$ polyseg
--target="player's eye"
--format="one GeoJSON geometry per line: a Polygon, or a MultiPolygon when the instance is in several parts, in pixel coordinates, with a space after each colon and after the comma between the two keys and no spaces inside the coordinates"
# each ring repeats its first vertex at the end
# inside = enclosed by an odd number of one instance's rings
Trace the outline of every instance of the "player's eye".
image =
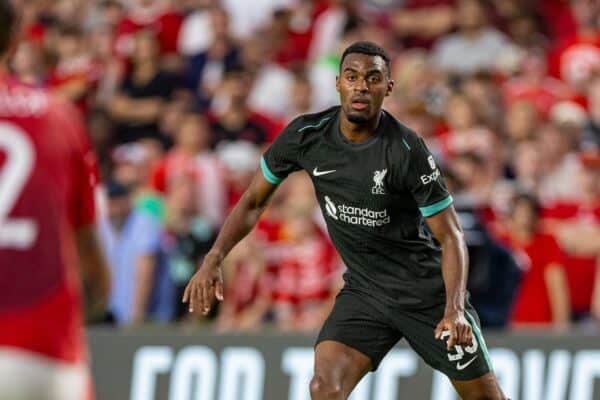
{"type": "Polygon", "coordinates": [[[381,77],[377,75],[371,75],[368,79],[370,83],[375,84],[380,82],[381,81],[381,77]]]}
{"type": "Polygon", "coordinates": [[[354,76],[353,74],[351,75],[347,75],[346,78],[348,81],[352,82],[356,81],[357,78],[355,74],[354,76]]]}

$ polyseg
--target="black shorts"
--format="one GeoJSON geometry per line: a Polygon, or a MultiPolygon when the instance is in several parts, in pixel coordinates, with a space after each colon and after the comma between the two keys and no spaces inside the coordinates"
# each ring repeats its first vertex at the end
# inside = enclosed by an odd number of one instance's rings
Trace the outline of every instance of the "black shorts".
{"type": "Polygon", "coordinates": [[[355,349],[371,358],[373,372],[377,369],[382,359],[397,342],[404,337],[410,345],[428,365],[446,375],[453,380],[468,380],[481,377],[492,370],[487,349],[479,325],[477,314],[471,305],[467,302],[465,315],[472,325],[474,340],[472,346],[457,346],[449,352],[446,347],[447,336],[441,339],[435,339],[435,328],[443,317],[444,305],[416,311],[397,310],[379,303],[375,298],[364,293],[348,289],[343,289],[338,295],[332,311],[321,330],[316,343],[326,340],[337,341],[355,349]]]}

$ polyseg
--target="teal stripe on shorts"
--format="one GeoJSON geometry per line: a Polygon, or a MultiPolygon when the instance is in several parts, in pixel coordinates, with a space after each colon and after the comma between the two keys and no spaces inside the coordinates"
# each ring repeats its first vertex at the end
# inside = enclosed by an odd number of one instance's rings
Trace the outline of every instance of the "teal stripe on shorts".
{"type": "Polygon", "coordinates": [[[465,315],[466,315],[473,329],[473,332],[481,348],[490,371],[493,371],[492,363],[491,362],[486,344],[481,332],[475,320],[468,311],[465,311],[465,315]]]}

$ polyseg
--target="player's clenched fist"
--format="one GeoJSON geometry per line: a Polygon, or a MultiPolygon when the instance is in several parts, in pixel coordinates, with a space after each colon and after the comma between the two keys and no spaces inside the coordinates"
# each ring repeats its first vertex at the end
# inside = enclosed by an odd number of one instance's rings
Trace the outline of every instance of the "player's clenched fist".
{"type": "Polygon", "coordinates": [[[460,345],[471,346],[473,338],[472,335],[473,334],[471,326],[462,312],[453,312],[449,313],[446,313],[443,318],[438,324],[435,331],[435,335],[436,339],[440,339],[444,331],[448,331],[450,335],[447,341],[447,349],[450,350],[456,345],[460,345]]]}
{"type": "Polygon", "coordinates": [[[191,279],[185,289],[182,301],[185,303],[189,301],[189,311],[200,310],[203,314],[207,314],[210,310],[215,297],[220,301],[224,299],[223,292],[223,280],[220,264],[223,258],[215,254],[208,253],[205,257],[201,266],[191,279]]]}

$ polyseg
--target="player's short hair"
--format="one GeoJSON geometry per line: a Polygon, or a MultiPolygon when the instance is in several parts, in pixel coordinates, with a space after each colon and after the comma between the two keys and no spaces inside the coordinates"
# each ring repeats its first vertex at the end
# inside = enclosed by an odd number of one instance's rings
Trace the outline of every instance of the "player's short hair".
{"type": "Polygon", "coordinates": [[[15,28],[17,21],[16,13],[12,5],[10,0],[0,0],[0,55],[2,55],[8,50],[15,28]]]}
{"type": "Polygon", "coordinates": [[[376,44],[372,42],[366,41],[360,41],[352,44],[345,49],[342,55],[340,63],[340,68],[343,63],[344,59],[350,54],[356,53],[360,54],[364,54],[372,56],[378,56],[382,58],[385,62],[386,67],[387,71],[387,75],[389,78],[391,71],[391,67],[390,58],[386,50],[376,44]]]}

